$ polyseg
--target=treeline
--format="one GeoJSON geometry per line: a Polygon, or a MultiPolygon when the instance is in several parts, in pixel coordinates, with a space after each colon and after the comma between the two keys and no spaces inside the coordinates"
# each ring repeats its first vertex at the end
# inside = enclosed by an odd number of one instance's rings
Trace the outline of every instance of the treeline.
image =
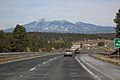
{"type": "Polygon", "coordinates": [[[0,30],[0,52],[20,52],[31,51],[36,52],[41,51],[45,51],[49,52],[50,51],[54,51],[59,49],[70,48],[72,46],[72,42],[71,42],[68,40],[66,40],[62,39],[64,37],[60,37],[62,38],[60,39],[58,39],[54,36],[58,36],[59,35],[54,35],[53,33],[53,36],[49,35],[49,32],[46,36],[46,33],[44,36],[44,33],[36,33],[38,32],[31,33],[27,33],[24,27],[20,25],[16,25],[16,26],[13,32],[11,33],[6,33],[2,30],[0,30]]]}
{"type": "Polygon", "coordinates": [[[20,25],[16,25],[16,26],[13,32],[11,33],[6,33],[2,30],[0,30],[0,52],[20,52],[31,51],[36,52],[41,51],[45,51],[49,52],[47,51],[63,50],[65,48],[69,48],[74,44],[72,43],[77,42],[82,40],[86,40],[103,39],[112,39],[114,38],[114,34],[86,34],[70,33],[52,33],[46,32],[48,33],[44,32],[26,32],[25,28],[24,27],[20,25]]]}
{"type": "Polygon", "coordinates": [[[28,46],[28,41],[26,31],[24,27],[20,25],[16,25],[16,26],[13,32],[11,33],[4,33],[4,31],[2,30],[0,30],[0,52],[19,52],[26,51],[26,47],[28,46]]]}

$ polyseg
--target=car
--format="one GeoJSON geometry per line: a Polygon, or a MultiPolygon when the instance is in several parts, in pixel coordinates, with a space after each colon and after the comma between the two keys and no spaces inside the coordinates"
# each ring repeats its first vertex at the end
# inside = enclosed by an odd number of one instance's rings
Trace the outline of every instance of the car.
{"type": "Polygon", "coordinates": [[[75,54],[80,54],[80,53],[79,49],[76,49],[75,52],[75,54]]]}
{"type": "Polygon", "coordinates": [[[64,57],[69,56],[73,57],[71,56],[73,56],[73,52],[70,50],[66,50],[64,53],[64,57]]]}

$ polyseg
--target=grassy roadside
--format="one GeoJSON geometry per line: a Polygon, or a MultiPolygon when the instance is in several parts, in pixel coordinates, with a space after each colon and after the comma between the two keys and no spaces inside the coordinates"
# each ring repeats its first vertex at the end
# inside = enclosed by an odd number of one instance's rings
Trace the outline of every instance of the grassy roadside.
{"type": "Polygon", "coordinates": [[[3,62],[12,60],[25,58],[29,57],[38,56],[35,54],[30,54],[24,55],[20,55],[16,54],[18,55],[15,54],[13,55],[0,55],[0,63],[3,62]]]}
{"type": "Polygon", "coordinates": [[[120,59],[116,58],[111,58],[108,56],[103,55],[99,54],[91,54],[92,57],[97,59],[100,60],[114,64],[119,65],[120,65],[120,59]]]}

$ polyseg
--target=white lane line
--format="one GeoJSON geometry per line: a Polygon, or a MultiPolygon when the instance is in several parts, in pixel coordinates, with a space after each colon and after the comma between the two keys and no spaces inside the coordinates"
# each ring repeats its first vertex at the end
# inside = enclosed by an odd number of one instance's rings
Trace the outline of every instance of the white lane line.
{"type": "Polygon", "coordinates": [[[49,61],[52,61],[54,59],[49,59],[49,61]]]}
{"type": "Polygon", "coordinates": [[[103,80],[100,78],[87,68],[78,58],[79,57],[75,57],[75,58],[85,70],[87,70],[94,78],[98,80],[103,80]]]}
{"type": "Polygon", "coordinates": [[[30,71],[32,71],[36,69],[37,68],[31,68],[30,71]]]}
{"type": "Polygon", "coordinates": [[[43,64],[46,64],[48,62],[43,62],[43,64]]]}
{"type": "Polygon", "coordinates": [[[58,58],[56,57],[52,58],[54,59],[58,58]]]}
{"type": "Polygon", "coordinates": [[[53,58],[52,58],[42,63],[43,64],[49,63],[49,62],[54,60],[58,58],[59,57],[55,57],[53,58]]]}
{"type": "Polygon", "coordinates": [[[22,75],[19,76],[20,78],[24,76],[22,75]]]}
{"type": "MultiPolygon", "coordinates": [[[[46,61],[45,61],[38,65],[37,66],[37,67],[41,67],[40,66],[48,63],[54,60],[59,58],[60,57],[55,57],[50,59],[46,61]]],[[[30,71],[33,70],[32,68],[30,71]]]]}

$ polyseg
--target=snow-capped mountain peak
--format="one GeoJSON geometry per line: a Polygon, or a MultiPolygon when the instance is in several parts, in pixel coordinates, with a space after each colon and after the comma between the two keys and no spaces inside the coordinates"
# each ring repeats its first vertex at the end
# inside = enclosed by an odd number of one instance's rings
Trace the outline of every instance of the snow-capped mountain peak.
{"type": "MultiPolygon", "coordinates": [[[[91,33],[110,33],[114,32],[114,27],[109,26],[105,27],[107,26],[98,26],[93,24],[81,22],[76,22],[75,24],[71,22],[65,20],[61,20],[47,21],[47,20],[43,18],[44,19],[39,19],[36,21],[34,21],[24,25],[24,28],[25,26],[27,32],[37,32],[35,31],[40,32],[55,32],[66,33],[70,32],[68,33],[88,33],[86,34],[91,33]]],[[[8,32],[12,32],[13,30],[13,28],[9,28],[11,29],[7,29],[4,31],[8,32]]]]}

